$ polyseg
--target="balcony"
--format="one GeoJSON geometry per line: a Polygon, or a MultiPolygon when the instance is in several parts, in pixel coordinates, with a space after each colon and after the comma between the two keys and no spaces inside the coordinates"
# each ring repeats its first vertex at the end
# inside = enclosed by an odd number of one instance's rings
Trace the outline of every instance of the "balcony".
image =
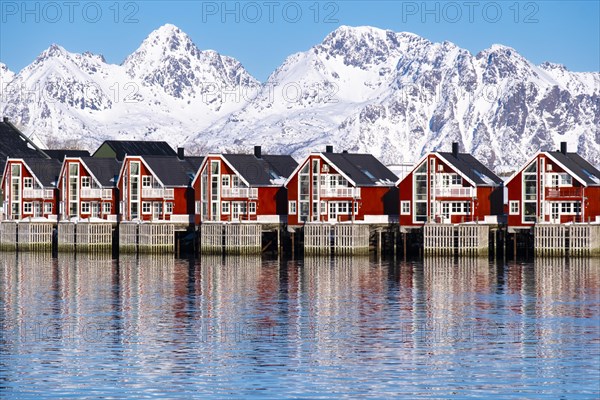
{"type": "Polygon", "coordinates": [[[458,197],[471,198],[476,196],[476,192],[474,188],[470,187],[436,187],[434,191],[436,197],[458,197]]]}
{"type": "Polygon", "coordinates": [[[31,189],[27,188],[23,190],[23,198],[30,199],[53,199],[54,195],[54,190],[52,189],[31,189]]]}
{"type": "Polygon", "coordinates": [[[547,198],[570,198],[568,197],[574,198],[576,197],[581,198],[583,194],[582,187],[555,187],[553,188],[546,188],[545,194],[547,198]]]}
{"type": "Polygon", "coordinates": [[[81,190],[80,197],[86,199],[99,199],[99,198],[103,199],[108,200],[112,199],[112,189],[88,188],[82,188],[81,190]]]}
{"type": "Polygon", "coordinates": [[[222,187],[222,198],[241,198],[258,199],[258,188],[238,188],[222,187]]]}
{"type": "Polygon", "coordinates": [[[174,188],[142,188],[142,198],[165,199],[174,199],[174,188]]]}
{"type": "Polygon", "coordinates": [[[320,190],[320,197],[341,198],[361,198],[361,189],[352,187],[346,187],[324,188],[322,187],[320,190]]]}

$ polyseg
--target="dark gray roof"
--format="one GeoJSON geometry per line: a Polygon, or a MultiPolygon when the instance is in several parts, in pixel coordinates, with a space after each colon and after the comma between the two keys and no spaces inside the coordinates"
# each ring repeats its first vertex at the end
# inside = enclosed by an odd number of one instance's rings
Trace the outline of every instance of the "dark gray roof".
{"type": "MultiPolygon", "coordinates": [[[[145,156],[175,156],[176,153],[167,142],[161,141],[144,141],[106,140],[100,147],[105,146],[109,146],[116,154],[117,159],[122,160],[126,155],[145,156]]],[[[99,148],[93,155],[94,157],[98,152],[99,148]]]]}
{"type": "Polygon", "coordinates": [[[144,156],[143,159],[165,186],[186,186],[190,184],[204,158],[205,157],[186,157],[182,160],[175,156],[144,156]]]}
{"type": "Polygon", "coordinates": [[[322,155],[328,159],[334,164],[335,168],[339,170],[349,177],[358,186],[378,186],[377,183],[381,181],[390,181],[392,185],[397,181],[398,177],[376,158],[370,154],[342,153],[322,153],[322,155]]]}
{"type": "Polygon", "coordinates": [[[600,171],[577,153],[568,153],[564,154],[559,151],[551,151],[547,152],[560,163],[588,185],[600,185],[600,171]]]}
{"type": "Polygon", "coordinates": [[[42,151],[52,158],[62,161],[66,157],[89,157],[90,155],[89,151],[85,150],[58,149],[46,149],[42,151]]]}
{"type": "Polygon", "coordinates": [[[55,159],[37,158],[24,158],[23,160],[31,171],[44,187],[55,187],[59,176],[62,163],[55,159]]]}
{"type": "Polygon", "coordinates": [[[122,164],[122,162],[114,159],[106,158],[81,157],[82,160],[92,174],[99,180],[101,185],[107,187],[112,187],[116,186],[116,181],[115,177],[118,177],[122,164]]]}
{"type": "Polygon", "coordinates": [[[47,158],[43,151],[38,148],[24,135],[13,125],[9,122],[0,120],[0,159],[5,160],[9,157],[12,158],[47,158]]]}
{"type": "Polygon", "coordinates": [[[458,153],[456,158],[452,152],[439,152],[440,155],[457,170],[474,182],[477,185],[485,186],[502,184],[502,179],[484,165],[478,160],[470,154],[466,153],[458,153]]]}
{"type": "Polygon", "coordinates": [[[223,154],[223,156],[244,179],[248,182],[250,186],[268,186],[274,184],[273,180],[283,178],[283,180],[287,179],[297,166],[297,162],[289,155],[263,155],[259,158],[252,154],[223,154]]]}

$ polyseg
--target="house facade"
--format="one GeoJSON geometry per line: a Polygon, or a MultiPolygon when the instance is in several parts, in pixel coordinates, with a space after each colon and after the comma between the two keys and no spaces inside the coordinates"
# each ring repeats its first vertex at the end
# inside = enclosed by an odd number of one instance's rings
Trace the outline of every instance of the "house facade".
{"type": "Polygon", "coordinates": [[[8,158],[3,172],[2,181],[4,212],[3,218],[10,220],[19,220],[27,218],[43,218],[56,221],[58,209],[58,193],[57,182],[61,165],[59,161],[52,159],[39,158],[8,158]]]}
{"type": "Polygon", "coordinates": [[[398,214],[397,191],[395,187],[396,175],[370,154],[334,153],[332,146],[327,146],[325,153],[313,153],[303,159],[285,183],[288,193],[288,224],[293,226],[311,222],[359,222],[386,223],[398,214]]]}
{"type": "Polygon", "coordinates": [[[284,182],[297,165],[296,161],[289,155],[263,155],[260,146],[255,146],[254,154],[209,154],[200,167],[193,181],[193,186],[195,193],[195,205],[196,223],[212,221],[220,222],[235,221],[255,221],[265,223],[278,223],[285,219],[287,212],[287,197],[284,182]]]}
{"type": "Polygon", "coordinates": [[[120,195],[119,204],[122,221],[168,221],[184,223],[193,222],[194,210],[194,197],[193,190],[190,184],[193,177],[203,159],[202,157],[185,157],[181,156],[125,156],[118,178],[117,187],[120,195]]]}
{"type": "Polygon", "coordinates": [[[466,153],[459,153],[457,143],[453,143],[452,152],[433,152],[426,154],[406,176],[398,182],[400,205],[400,226],[417,226],[428,222],[447,223],[456,223],[492,220],[496,219],[503,214],[503,189],[502,180],[480,162],[471,155],[466,153]]]}
{"type": "Polygon", "coordinates": [[[118,195],[116,183],[121,163],[114,159],[98,159],[90,157],[65,157],[59,176],[60,198],[59,206],[61,218],[66,220],[91,218],[107,220],[113,222],[118,222],[118,195]]]}
{"type": "Polygon", "coordinates": [[[563,142],[559,151],[540,151],[518,171],[506,181],[508,196],[508,225],[512,227],[529,227],[536,223],[600,222],[600,171],[576,153],[567,153],[567,144],[563,142]]]}

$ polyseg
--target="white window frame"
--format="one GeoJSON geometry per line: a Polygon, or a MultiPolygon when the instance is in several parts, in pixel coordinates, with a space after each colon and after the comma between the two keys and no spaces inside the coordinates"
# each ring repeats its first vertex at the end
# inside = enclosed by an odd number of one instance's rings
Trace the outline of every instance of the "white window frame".
{"type": "Polygon", "coordinates": [[[401,202],[401,215],[410,215],[411,207],[411,201],[409,200],[404,200],[402,201],[401,202]]]}
{"type": "Polygon", "coordinates": [[[201,212],[201,206],[202,202],[200,201],[195,201],[195,214],[200,214],[201,212]]]}
{"type": "Polygon", "coordinates": [[[230,213],[230,202],[226,201],[221,203],[221,214],[225,215],[229,215],[230,213]]]}
{"type": "Polygon", "coordinates": [[[152,213],[152,204],[153,203],[144,201],[141,206],[141,211],[143,215],[148,215],[152,213]]]}
{"type": "Polygon", "coordinates": [[[33,214],[33,203],[31,202],[24,202],[23,205],[23,214],[33,214]]]}
{"type": "Polygon", "coordinates": [[[519,215],[520,213],[520,201],[516,200],[510,200],[509,203],[509,215],[519,215]]]}
{"type": "Polygon", "coordinates": [[[24,179],[23,177],[23,188],[25,189],[29,189],[33,188],[33,178],[29,177],[25,177],[24,179]]]}
{"type": "Polygon", "coordinates": [[[151,188],[152,186],[152,176],[150,175],[143,175],[141,178],[143,188],[151,188]]]}
{"type": "Polygon", "coordinates": [[[45,202],[44,205],[43,210],[44,214],[52,214],[53,210],[53,204],[50,202],[45,202]]]}
{"type": "Polygon", "coordinates": [[[164,209],[165,214],[173,214],[174,204],[173,202],[166,202],[165,205],[164,209]]]}
{"type": "Polygon", "coordinates": [[[297,213],[297,204],[295,200],[292,200],[288,202],[288,211],[290,215],[296,215],[297,213]]]}
{"type": "Polygon", "coordinates": [[[82,202],[81,205],[81,214],[89,214],[91,213],[91,209],[90,202],[82,202]]]}
{"type": "Polygon", "coordinates": [[[91,188],[91,177],[87,176],[82,176],[81,179],[81,187],[84,188],[91,188]]]}
{"type": "Polygon", "coordinates": [[[255,215],[257,210],[257,203],[255,202],[249,202],[248,205],[248,213],[251,215],[255,215]]]}
{"type": "Polygon", "coordinates": [[[222,175],[221,179],[222,181],[222,187],[230,187],[231,181],[230,175],[222,175]]]}
{"type": "Polygon", "coordinates": [[[102,203],[102,213],[105,215],[110,215],[112,210],[112,204],[109,202],[106,202],[102,203]]]}

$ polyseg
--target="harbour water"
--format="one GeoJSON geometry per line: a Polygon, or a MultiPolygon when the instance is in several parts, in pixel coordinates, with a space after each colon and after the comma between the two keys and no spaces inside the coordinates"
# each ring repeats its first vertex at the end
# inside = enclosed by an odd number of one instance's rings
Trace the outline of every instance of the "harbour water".
{"type": "Polygon", "coordinates": [[[117,261],[100,255],[59,255],[0,253],[0,397],[13,398],[151,398],[222,398],[226,397],[285,398],[393,397],[422,398],[471,397],[518,398],[597,398],[600,394],[600,261],[596,259],[537,259],[531,262],[491,262],[486,259],[429,258],[410,262],[378,261],[367,258],[309,258],[298,261],[262,259],[258,257],[205,257],[200,260],[178,260],[168,256],[123,257],[117,261]]]}

